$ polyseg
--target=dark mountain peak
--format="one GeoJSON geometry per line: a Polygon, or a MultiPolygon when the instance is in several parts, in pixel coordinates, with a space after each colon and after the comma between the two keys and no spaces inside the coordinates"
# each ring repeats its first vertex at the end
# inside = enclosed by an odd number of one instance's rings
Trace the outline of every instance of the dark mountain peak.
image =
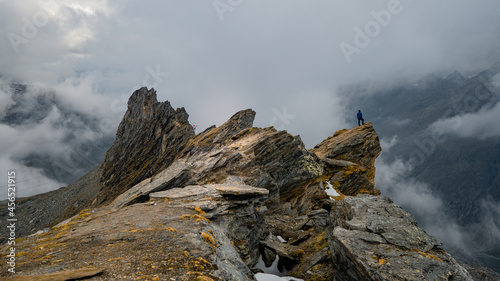
{"type": "Polygon", "coordinates": [[[130,97],[128,103],[129,107],[134,105],[137,104],[150,104],[157,103],[157,97],[156,92],[153,87],[149,90],[148,91],[147,87],[143,87],[139,89],[133,92],[133,93],[130,97]]]}
{"type": "Polygon", "coordinates": [[[176,109],[176,116],[179,121],[184,124],[189,124],[188,117],[189,119],[189,116],[184,107],[181,107],[176,109]]]}
{"type": "Polygon", "coordinates": [[[153,88],[149,90],[145,87],[143,87],[133,92],[131,96],[128,101],[128,108],[125,116],[122,121],[127,121],[125,122],[131,121],[135,122],[141,120],[141,119],[145,121],[148,120],[165,115],[169,115],[175,112],[168,101],[164,102],[158,102],[156,92],[153,88]]]}
{"type": "Polygon", "coordinates": [[[219,133],[217,138],[223,140],[221,139],[226,139],[231,137],[235,135],[239,132],[245,129],[252,128],[256,112],[251,109],[245,109],[247,110],[242,110],[233,115],[231,118],[218,128],[219,133]]]}
{"type": "Polygon", "coordinates": [[[241,129],[249,128],[253,126],[253,123],[255,118],[256,112],[251,109],[245,109],[247,110],[242,110],[233,115],[223,126],[235,126],[241,129]]]}
{"type": "Polygon", "coordinates": [[[454,71],[454,72],[448,75],[445,79],[446,80],[450,80],[461,81],[465,80],[465,79],[460,72],[456,71],[454,71]]]}

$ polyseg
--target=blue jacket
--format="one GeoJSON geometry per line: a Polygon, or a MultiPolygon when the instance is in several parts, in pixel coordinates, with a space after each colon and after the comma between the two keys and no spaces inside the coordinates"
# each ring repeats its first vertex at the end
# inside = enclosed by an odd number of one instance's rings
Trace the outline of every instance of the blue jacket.
{"type": "Polygon", "coordinates": [[[362,117],[362,113],[360,112],[357,113],[357,118],[360,119],[364,118],[362,117]]]}

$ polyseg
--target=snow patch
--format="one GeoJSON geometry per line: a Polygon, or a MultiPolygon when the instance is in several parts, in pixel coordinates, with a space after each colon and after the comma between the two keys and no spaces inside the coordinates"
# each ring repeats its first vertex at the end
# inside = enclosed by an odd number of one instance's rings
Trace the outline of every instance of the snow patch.
{"type": "Polygon", "coordinates": [[[278,269],[279,257],[280,256],[276,255],[276,258],[270,267],[266,267],[266,266],[262,258],[262,254],[261,256],[260,254],[258,262],[255,267],[261,270],[265,273],[275,275],[283,275],[287,273],[285,272],[283,272],[278,269]]]}
{"type": "Polygon", "coordinates": [[[334,188],[331,184],[330,181],[327,181],[327,185],[325,191],[329,196],[340,196],[340,195],[334,188]]]}
{"type": "Polygon", "coordinates": [[[258,281],[281,281],[285,280],[290,281],[305,281],[302,279],[298,279],[298,278],[283,276],[285,277],[280,277],[276,275],[263,273],[258,273],[254,275],[257,280],[258,281]]]}
{"type": "Polygon", "coordinates": [[[287,241],[285,239],[278,235],[277,237],[278,239],[281,243],[285,243],[287,241]]]}

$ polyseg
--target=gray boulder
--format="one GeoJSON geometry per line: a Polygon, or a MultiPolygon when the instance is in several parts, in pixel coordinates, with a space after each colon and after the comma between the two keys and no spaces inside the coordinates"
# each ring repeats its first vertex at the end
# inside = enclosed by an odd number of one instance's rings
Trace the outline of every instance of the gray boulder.
{"type": "Polygon", "coordinates": [[[332,225],[327,232],[333,265],[338,273],[335,280],[467,280],[473,280],[469,273],[441,248],[441,243],[435,238],[429,235],[422,229],[418,227],[416,222],[412,216],[390,200],[390,198],[379,196],[359,195],[355,197],[346,197],[344,201],[338,201],[331,215],[332,225]]]}

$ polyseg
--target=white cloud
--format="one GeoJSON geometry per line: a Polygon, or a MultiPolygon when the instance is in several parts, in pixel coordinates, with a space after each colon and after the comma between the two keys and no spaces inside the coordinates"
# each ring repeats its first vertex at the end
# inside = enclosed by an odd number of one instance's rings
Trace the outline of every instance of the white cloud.
{"type": "Polygon", "coordinates": [[[491,78],[491,84],[496,90],[500,90],[500,73],[498,74],[497,74],[491,78]]]}
{"type": "Polygon", "coordinates": [[[5,110],[14,103],[14,102],[11,96],[12,96],[12,92],[9,86],[3,83],[1,84],[0,85],[0,119],[4,117],[5,113],[5,110]]]}
{"type": "MultiPolygon", "coordinates": [[[[66,185],[53,179],[48,178],[42,174],[39,170],[27,167],[18,163],[14,162],[7,158],[0,156],[0,171],[7,173],[7,171],[16,171],[16,198],[26,197],[53,190],[57,189],[66,185]]],[[[0,185],[1,190],[5,190],[6,193],[0,194],[0,201],[7,199],[7,188],[2,188],[7,185],[1,184],[0,185]]]]}
{"type": "Polygon", "coordinates": [[[103,118],[114,118],[113,122],[119,121],[116,117],[123,114],[126,107],[118,108],[112,105],[116,98],[112,96],[107,96],[96,92],[95,86],[95,78],[89,75],[78,78],[71,77],[66,79],[58,84],[54,88],[55,94],[61,102],[71,110],[77,112],[91,115],[92,116],[103,118]]]}
{"type": "Polygon", "coordinates": [[[396,126],[401,126],[406,125],[412,121],[409,119],[404,119],[402,120],[391,120],[390,122],[396,126]]]}
{"type": "MultiPolygon", "coordinates": [[[[68,177],[80,176],[98,163],[94,163],[98,154],[102,155],[109,147],[101,147],[102,144],[110,142],[116,131],[116,127],[119,120],[115,115],[124,107],[111,107],[113,103],[109,97],[98,94],[93,91],[91,79],[73,80],[59,84],[55,89],[48,89],[40,85],[30,85],[23,91],[14,94],[9,88],[9,81],[0,81],[1,87],[5,88],[8,99],[16,101],[10,107],[6,106],[4,113],[5,117],[0,127],[0,152],[2,156],[0,160],[0,166],[13,166],[27,173],[40,174],[56,178],[52,183],[57,183],[57,187],[63,186],[60,182],[68,183],[68,177]],[[36,166],[40,169],[27,168],[36,166]]],[[[37,188],[31,189],[40,192],[55,188],[50,184],[44,184],[37,188]]]]}
{"type": "Polygon", "coordinates": [[[2,124],[0,124],[0,131],[2,136],[5,136],[0,141],[0,150],[3,155],[8,155],[16,159],[21,159],[31,154],[40,152],[48,154],[58,155],[64,152],[67,146],[66,139],[67,133],[65,129],[60,127],[58,123],[66,121],[61,119],[61,115],[59,111],[56,107],[52,107],[48,116],[38,123],[15,127],[2,124]]]}
{"type": "Polygon", "coordinates": [[[480,207],[480,211],[476,212],[481,215],[477,222],[467,225],[459,225],[455,219],[448,214],[442,198],[432,191],[434,188],[430,187],[427,183],[418,181],[409,176],[414,167],[399,159],[389,163],[384,161],[383,155],[376,160],[376,186],[381,190],[382,195],[390,197],[398,204],[418,218],[420,224],[428,233],[437,237],[444,243],[445,249],[454,253],[459,253],[461,257],[470,259],[476,253],[484,253],[485,251],[495,249],[500,241],[500,206],[497,202],[490,198],[483,200],[480,207]]]}
{"type": "Polygon", "coordinates": [[[470,113],[445,119],[438,120],[429,127],[432,129],[439,129],[446,133],[461,137],[469,137],[481,139],[500,136],[500,126],[497,125],[500,114],[500,102],[489,108],[484,108],[474,113],[470,113]]]}
{"type": "Polygon", "coordinates": [[[386,163],[381,158],[376,161],[377,175],[377,185],[383,192],[387,192],[395,201],[404,206],[418,212],[417,216],[426,217],[431,214],[435,214],[440,212],[443,205],[442,201],[434,195],[428,185],[422,182],[419,182],[413,179],[409,179],[406,175],[414,169],[411,166],[399,159],[391,163],[386,163]]]}
{"type": "Polygon", "coordinates": [[[421,225],[427,232],[439,238],[444,242],[446,247],[465,252],[466,254],[470,251],[471,243],[466,230],[460,227],[457,222],[450,217],[446,212],[442,199],[438,197],[426,183],[418,181],[408,176],[413,169],[409,164],[399,159],[389,163],[385,162],[382,157],[376,160],[376,167],[377,171],[376,178],[376,186],[381,190],[382,195],[390,197],[398,204],[418,218],[421,225]]]}
{"type": "Polygon", "coordinates": [[[397,135],[393,135],[390,139],[385,138],[381,138],[380,141],[380,145],[382,149],[385,153],[388,153],[393,146],[397,143],[397,135]]]}

